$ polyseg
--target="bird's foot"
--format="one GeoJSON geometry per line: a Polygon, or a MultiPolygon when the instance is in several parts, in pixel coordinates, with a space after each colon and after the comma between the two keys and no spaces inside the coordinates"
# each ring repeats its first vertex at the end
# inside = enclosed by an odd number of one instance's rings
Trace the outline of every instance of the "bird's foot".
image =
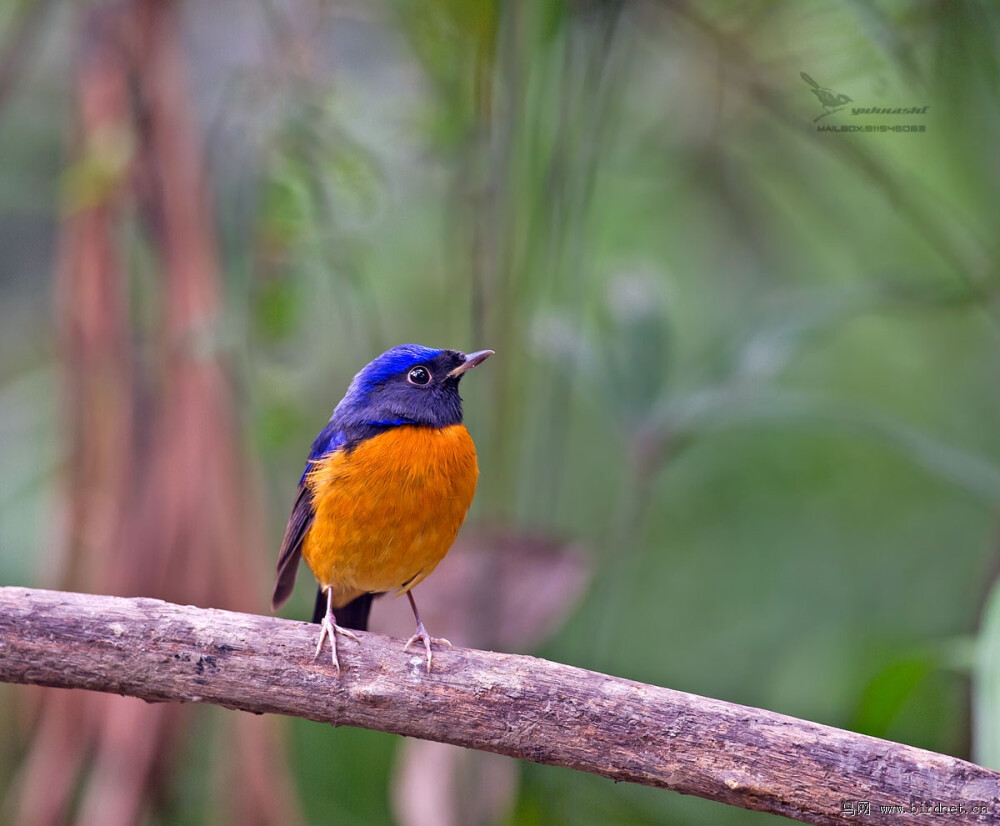
{"type": "Polygon", "coordinates": [[[332,664],[336,669],[339,676],[340,671],[340,666],[337,653],[337,648],[336,635],[338,632],[343,635],[351,638],[360,643],[360,639],[351,631],[336,624],[331,613],[327,613],[323,618],[321,622],[321,630],[313,660],[318,658],[322,650],[324,641],[327,636],[330,638],[332,653],[332,664]]]}
{"type": "Polygon", "coordinates": [[[407,642],[404,647],[404,651],[408,650],[411,645],[418,641],[422,641],[426,652],[427,672],[430,673],[432,666],[432,643],[453,647],[451,642],[444,638],[433,638],[427,632],[422,622],[418,620],[416,632],[407,642]]]}

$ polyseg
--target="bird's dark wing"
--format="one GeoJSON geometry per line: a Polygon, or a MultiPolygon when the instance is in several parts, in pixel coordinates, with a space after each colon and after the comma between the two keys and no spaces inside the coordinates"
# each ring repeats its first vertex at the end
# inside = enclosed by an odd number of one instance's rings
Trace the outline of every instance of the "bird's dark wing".
{"type": "Polygon", "coordinates": [[[313,464],[332,452],[343,447],[346,442],[346,437],[342,430],[331,422],[322,430],[313,443],[305,469],[300,480],[297,497],[286,527],[278,558],[275,586],[272,598],[272,610],[276,610],[287,600],[293,590],[301,554],[302,542],[312,523],[314,516],[314,511],[311,494],[306,482],[306,478],[313,464]]]}
{"type": "Polygon", "coordinates": [[[306,484],[300,483],[297,497],[286,527],[278,558],[276,578],[272,600],[272,610],[279,608],[292,593],[297,573],[303,539],[312,523],[314,516],[311,494],[306,484]]]}

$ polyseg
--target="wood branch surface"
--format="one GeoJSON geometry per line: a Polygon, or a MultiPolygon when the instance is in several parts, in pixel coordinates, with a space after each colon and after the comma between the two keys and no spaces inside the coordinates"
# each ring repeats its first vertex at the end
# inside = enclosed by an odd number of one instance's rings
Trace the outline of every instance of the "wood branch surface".
{"type": "Polygon", "coordinates": [[[361,643],[339,639],[343,670],[338,677],[327,655],[312,661],[318,626],[276,618],[176,605],[152,599],[128,599],[3,586],[0,590],[0,681],[94,690],[135,696],[153,702],[203,702],[254,713],[275,713],[435,740],[653,786],[815,823],[920,824],[1000,823],[1000,774],[955,758],[770,712],[622,679],[532,657],[463,649],[435,649],[434,672],[427,674],[422,652],[403,653],[401,640],[361,632],[361,643]]]}

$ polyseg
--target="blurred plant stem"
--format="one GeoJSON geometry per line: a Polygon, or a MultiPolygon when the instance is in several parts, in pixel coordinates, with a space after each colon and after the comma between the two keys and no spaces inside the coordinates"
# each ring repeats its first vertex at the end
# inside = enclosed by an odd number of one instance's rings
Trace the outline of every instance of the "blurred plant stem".
{"type": "Polygon", "coordinates": [[[605,583],[596,587],[590,601],[592,605],[600,606],[598,611],[592,611],[590,620],[594,627],[592,652],[588,652],[588,659],[592,658],[594,668],[614,673],[616,665],[614,651],[628,631],[620,619],[626,614],[626,604],[639,580],[643,558],[641,551],[645,517],[652,501],[653,487],[660,473],[669,462],[669,440],[663,437],[655,447],[641,436],[629,440],[627,447],[628,460],[614,513],[613,529],[606,548],[606,555],[613,561],[606,565],[605,583]]]}
{"type": "Polygon", "coordinates": [[[973,759],[978,763],[989,768],[1000,769],[1000,578],[996,578],[985,603],[981,616],[979,633],[976,641],[972,669],[973,759]]]}
{"type": "Polygon", "coordinates": [[[56,4],[56,0],[21,0],[12,6],[15,10],[12,14],[14,21],[8,25],[9,31],[0,33],[0,119],[2,116],[4,107],[14,89],[18,79],[25,72],[25,64],[37,51],[39,38],[44,34],[44,24],[50,11],[56,4]]]}
{"type": "MultiPolygon", "coordinates": [[[[591,275],[585,257],[588,241],[586,233],[595,178],[604,145],[614,128],[611,109],[621,74],[614,42],[620,6],[614,5],[588,16],[571,7],[556,9],[548,4],[510,3],[484,6],[475,14],[438,4],[434,10],[469,40],[472,106],[467,147],[457,195],[466,216],[470,272],[455,268],[456,283],[471,279],[471,335],[475,346],[489,346],[502,355],[487,378],[490,384],[484,465],[491,469],[482,502],[492,520],[525,521],[557,508],[560,483],[555,469],[562,468],[572,389],[564,370],[553,371],[527,347],[528,333],[538,309],[554,305],[584,310],[591,275]],[[525,454],[510,448],[525,436],[539,442],[539,449],[525,454]],[[528,434],[529,422],[543,421],[544,430],[528,434]],[[551,94],[559,103],[554,111],[547,109],[551,94]]],[[[457,112],[464,109],[461,99],[449,101],[457,112]]]]}

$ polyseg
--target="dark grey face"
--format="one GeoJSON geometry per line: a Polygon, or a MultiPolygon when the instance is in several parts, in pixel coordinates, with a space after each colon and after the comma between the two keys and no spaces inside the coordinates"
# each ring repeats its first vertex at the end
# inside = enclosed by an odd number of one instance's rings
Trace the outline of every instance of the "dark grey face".
{"type": "Polygon", "coordinates": [[[372,423],[399,424],[412,423],[440,427],[462,423],[462,403],[458,388],[462,374],[450,376],[451,371],[463,364],[465,360],[464,354],[446,349],[432,359],[413,364],[376,385],[371,389],[367,405],[376,418],[372,423]]]}
{"type": "Polygon", "coordinates": [[[408,424],[444,427],[462,422],[462,405],[457,386],[463,374],[450,375],[467,361],[464,353],[452,350],[431,350],[427,347],[413,350],[391,352],[392,358],[381,357],[356,376],[347,394],[334,413],[332,423],[344,428],[377,428],[408,424]]]}

